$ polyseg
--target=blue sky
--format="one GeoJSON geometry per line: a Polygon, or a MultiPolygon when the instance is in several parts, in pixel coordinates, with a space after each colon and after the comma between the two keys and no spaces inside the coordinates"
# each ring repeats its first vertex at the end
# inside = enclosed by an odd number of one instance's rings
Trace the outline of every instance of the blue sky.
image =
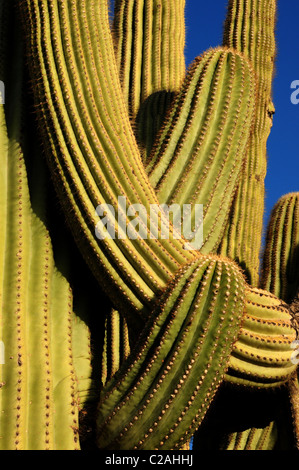
{"type": "MultiPolygon", "coordinates": [[[[292,104],[290,98],[292,93],[291,84],[294,80],[299,80],[299,0],[278,0],[277,26],[276,30],[277,46],[276,71],[273,86],[273,97],[276,110],[273,127],[268,142],[268,168],[266,180],[265,221],[266,225],[271,210],[280,196],[289,192],[299,191],[299,152],[297,143],[299,138],[299,105],[292,104]]],[[[223,23],[226,16],[227,0],[186,0],[186,47],[185,51],[187,64],[207,49],[211,47],[215,47],[222,44],[223,23]]]]}

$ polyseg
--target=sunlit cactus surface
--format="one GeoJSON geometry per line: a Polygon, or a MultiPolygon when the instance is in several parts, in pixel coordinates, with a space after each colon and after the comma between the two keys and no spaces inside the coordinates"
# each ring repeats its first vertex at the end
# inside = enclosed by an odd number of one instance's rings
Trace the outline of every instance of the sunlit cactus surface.
{"type": "Polygon", "coordinates": [[[188,68],[185,63],[185,4],[187,0],[115,0],[113,6],[106,0],[1,0],[0,9],[0,199],[0,449],[5,450],[283,450],[299,449],[299,394],[297,349],[299,326],[299,193],[284,194],[273,209],[268,228],[263,227],[267,144],[274,113],[272,86],[276,49],[275,36],[276,0],[228,0],[222,43],[198,55],[188,68]]]}

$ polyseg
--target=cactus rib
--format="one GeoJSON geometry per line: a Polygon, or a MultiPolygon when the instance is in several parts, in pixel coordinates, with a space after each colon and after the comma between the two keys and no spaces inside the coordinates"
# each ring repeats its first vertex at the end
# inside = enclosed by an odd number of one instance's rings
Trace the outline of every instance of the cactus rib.
{"type": "Polygon", "coordinates": [[[243,172],[235,198],[226,231],[219,253],[237,261],[246,271],[249,283],[257,287],[259,280],[259,264],[262,234],[264,207],[264,182],[266,171],[266,145],[272,124],[272,116],[274,112],[274,106],[272,102],[272,84],[275,52],[276,52],[274,29],[276,18],[276,2],[272,0],[261,2],[257,0],[244,1],[240,0],[230,0],[228,6],[228,12],[225,24],[223,44],[244,54],[251,62],[257,76],[257,100],[254,127],[243,172]]]}
{"type": "Polygon", "coordinates": [[[254,428],[234,433],[228,436],[226,444],[223,448],[226,450],[272,450],[274,449],[277,437],[277,431],[274,420],[269,425],[264,428],[254,428]]]}
{"type": "MultiPolygon", "coordinates": [[[[62,448],[79,449],[78,430],[78,414],[76,380],[71,346],[72,338],[72,298],[67,282],[55,269],[50,240],[45,227],[31,210],[24,159],[15,128],[9,128],[12,133],[9,139],[4,134],[5,118],[1,106],[1,141],[6,142],[7,150],[1,154],[2,175],[6,181],[1,187],[1,206],[6,205],[5,251],[1,253],[1,335],[5,344],[6,362],[1,367],[1,407],[0,444],[2,449],[57,449],[62,448]],[[61,362],[61,355],[67,360],[61,362]]],[[[16,100],[21,97],[16,92],[16,100]]]]}
{"type": "MultiPolygon", "coordinates": [[[[129,205],[140,202],[150,214],[149,205],[159,205],[142,167],[139,152],[127,117],[119,83],[115,77],[115,64],[108,21],[107,6],[103,0],[97,9],[94,3],[76,3],[27,0],[21,8],[28,29],[32,37],[33,45],[29,52],[34,66],[33,70],[37,96],[47,140],[51,149],[48,153],[52,170],[59,183],[57,187],[67,216],[79,245],[96,275],[114,297],[115,285],[127,302],[128,309],[140,310],[148,305],[154,294],[164,287],[166,282],[180,265],[194,258],[194,254],[185,250],[184,240],[163,240],[151,239],[149,229],[145,226],[148,235],[146,240],[106,239],[99,243],[94,233],[99,217],[94,214],[98,204],[109,203],[117,209],[117,197],[126,197],[129,205]],[[105,47],[92,48],[91,36],[104,43],[105,47]],[[83,121],[78,119],[78,108],[87,125],[83,128],[83,121]],[[64,50],[63,44],[72,44],[64,50]],[[83,92],[83,87],[90,92],[83,92]],[[124,139],[119,140],[120,133],[124,139]]],[[[167,222],[162,214],[162,224],[167,222]]]]}
{"type": "Polygon", "coordinates": [[[185,69],[184,49],[185,45],[185,23],[184,18],[185,0],[162,2],[158,0],[116,0],[113,27],[113,32],[116,54],[116,59],[118,67],[123,91],[130,116],[135,118],[142,103],[153,93],[163,91],[177,91],[184,79],[185,69]]]}
{"type": "Polygon", "coordinates": [[[91,371],[90,358],[86,352],[89,347],[89,331],[85,324],[79,324],[73,309],[73,295],[67,280],[58,270],[55,264],[51,238],[45,220],[47,193],[45,189],[45,174],[42,162],[35,159],[40,157],[36,140],[32,139],[29,158],[28,143],[29,128],[26,124],[28,100],[25,78],[23,50],[19,28],[11,2],[6,0],[0,4],[5,10],[7,23],[0,46],[1,58],[4,47],[10,50],[1,64],[1,78],[5,78],[7,99],[5,106],[0,105],[0,164],[0,208],[3,225],[1,232],[0,257],[0,332],[5,348],[5,361],[0,366],[0,448],[4,450],[80,449],[79,434],[79,411],[85,402],[84,391],[91,386],[90,375],[91,371]],[[27,167],[37,169],[38,178],[30,178],[30,191],[27,167]],[[11,44],[8,38],[12,30],[17,40],[11,44]],[[78,346],[76,335],[80,335],[80,347],[74,350],[74,345],[78,346]],[[15,80],[9,79],[11,72],[15,80]]]}
{"type": "Polygon", "coordinates": [[[105,336],[104,347],[102,357],[102,382],[103,384],[115,374],[127,357],[130,352],[129,338],[128,327],[125,320],[121,314],[113,309],[112,309],[106,319],[105,326],[105,336]]]}
{"type": "Polygon", "coordinates": [[[299,276],[298,272],[299,252],[299,227],[298,223],[299,217],[299,193],[290,193],[280,198],[272,211],[267,231],[265,252],[264,253],[262,274],[260,283],[262,288],[271,292],[288,303],[292,301],[296,294],[299,287],[299,276]]]}
{"type": "Polygon", "coordinates": [[[174,101],[160,134],[154,145],[147,167],[149,178],[158,195],[160,201],[169,204],[192,204],[192,211],[190,217],[194,216],[194,204],[203,204],[205,233],[201,252],[206,253],[215,252],[220,241],[244,161],[253,121],[255,97],[255,78],[250,65],[240,54],[228,49],[219,48],[206,52],[202,57],[195,60],[191,66],[179,93],[174,101]]]}

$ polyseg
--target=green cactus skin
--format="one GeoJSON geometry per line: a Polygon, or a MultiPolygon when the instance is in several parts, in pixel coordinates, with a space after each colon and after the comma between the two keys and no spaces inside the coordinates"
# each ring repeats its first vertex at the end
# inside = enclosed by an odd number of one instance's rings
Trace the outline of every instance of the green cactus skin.
{"type": "Polygon", "coordinates": [[[266,237],[266,246],[263,259],[263,269],[260,283],[262,288],[271,292],[289,304],[294,299],[299,287],[299,274],[298,270],[299,256],[299,193],[291,193],[281,197],[273,209],[271,214],[266,237]]]}
{"type": "Polygon", "coordinates": [[[296,340],[296,333],[293,328],[291,315],[286,304],[273,295],[260,289],[252,289],[247,292],[246,299],[246,305],[244,319],[239,337],[234,345],[234,349],[230,358],[229,369],[226,378],[229,381],[234,381],[258,388],[279,386],[287,381],[296,369],[296,365],[292,363],[290,354],[292,342],[296,340]]]}
{"type": "Polygon", "coordinates": [[[120,366],[128,356],[130,352],[129,335],[128,327],[124,318],[120,313],[113,309],[107,316],[105,326],[105,338],[102,359],[103,362],[102,367],[102,375],[101,377],[103,385],[119,370],[120,366]]]}
{"type": "MultiPolygon", "coordinates": [[[[295,337],[295,321],[290,308],[274,295],[248,285],[234,260],[244,268],[249,282],[254,286],[258,284],[259,256],[263,207],[266,142],[272,123],[271,85],[275,50],[274,30],[275,0],[230,0],[223,47],[205,54],[180,87],[183,72],[171,74],[182,61],[182,45],[178,39],[171,45],[169,24],[179,23],[183,31],[183,0],[174,3],[167,0],[117,1],[118,17],[114,23],[115,43],[109,30],[107,0],[21,0],[17,5],[23,21],[23,34],[34,93],[38,124],[55,187],[74,237],[91,271],[111,298],[113,309],[107,318],[104,342],[101,376],[103,387],[100,397],[96,388],[94,400],[98,401],[96,445],[101,449],[182,449],[206,418],[221,385],[260,392],[288,385],[298,435],[298,380],[290,346],[295,337]],[[127,199],[127,205],[142,204],[148,213],[151,205],[172,200],[174,193],[162,186],[163,179],[152,180],[151,166],[167,160],[176,162],[175,153],[167,157],[167,145],[177,139],[184,144],[192,141],[192,106],[186,106],[185,97],[192,103],[212,84],[208,69],[217,55],[219,59],[211,96],[205,100],[206,120],[197,130],[207,137],[205,126],[216,120],[210,136],[217,144],[211,154],[221,169],[217,174],[206,159],[202,182],[216,182],[207,201],[209,211],[228,192],[221,217],[228,221],[219,252],[221,257],[186,250],[184,239],[154,240],[149,235],[149,220],[144,221],[147,239],[120,239],[99,241],[94,234],[99,217],[94,212],[99,203],[109,203],[116,209],[119,196],[127,199]],[[127,93],[128,78],[133,78],[133,90],[139,101],[156,96],[162,120],[163,91],[171,89],[171,76],[179,80],[174,86],[177,93],[154,143],[155,128],[143,142],[147,149],[137,147],[133,118],[140,109],[127,93]],[[151,75],[140,75],[141,63],[148,69],[147,57],[161,54],[156,47],[161,37],[167,49],[179,52],[174,61],[159,63],[151,75]],[[179,118],[183,107],[190,118],[184,129],[172,127],[175,110],[179,118]],[[136,38],[141,32],[141,11],[145,4],[149,9],[145,10],[144,47],[136,38]],[[208,57],[206,70],[202,70],[201,80],[190,81],[208,57]],[[132,340],[143,326],[139,319],[148,320],[135,346],[132,340]],[[138,26],[131,38],[127,21],[138,26]],[[223,97],[217,115],[214,99],[219,96],[223,97]],[[231,126],[236,132],[230,142],[226,126],[231,126]],[[230,156],[216,151],[216,146],[222,144],[230,156]],[[145,158],[152,148],[158,158],[145,158]],[[148,89],[142,97],[139,90],[144,84],[148,89]],[[162,134],[169,127],[169,142],[162,134]],[[253,67],[258,88],[254,90],[253,67]],[[250,122],[253,112],[255,117],[253,129],[250,122]],[[173,15],[177,5],[181,14],[173,15]]],[[[20,95],[19,89],[10,105],[9,119],[1,112],[0,157],[9,162],[1,168],[0,209],[6,230],[0,234],[1,329],[12,366],[1,368],[1,432],[3,448],[79,449],[79,413],[93,394],[90,333],[85,323],[74,314],[70,286],[55,266],[51,240],[45,224],[35,214],[31,201],[38,201],[43,186],[30,180],[30,196],[19,138],[20,109],[13,105],[20,95]]],[[[243,431],[230,429],[227,448],[273,448],[279,427],[272,418],[261,428],[254,425],[243,431]]],[[[162,168],[180,203],[201,201],[194,181],[190,194],[184,191],[192,179],[193,166],[199,162],[190,155],[190,166],[183,175],[168,176],[168,168],[162,168]]],[[[220,235],[213,232],[212,213],[205,217],[206,229],[212,234],[205,252],[216,249],[220,235]]],[[[151,126],[150,107],[141,111],[140,125],[151,126]]],[[[7,55],[1,35],[0,40],[0,72],[7,55]]],[[[0,21],[4,21],[8,0],[0,4],[0,21]]],[[[12,73],[19,72],[20,63],[16,59],[12,73]]],[[[121,223],[116,226],[117,236],[122,232],[121,223]]],[[[261,394],[250,399],[259,403],[261,394]]]]}
{"type": "MultiPolygon", "coordinates": [[[[32,79],[36,85],[35,91],[47,143],[50,163],[65,212],[78,244],[96,276],[122,309],[125,301],[127,315],[132,309],[139,312],[149,304],[155,294],[160,291],[179,266],[193,259],[196,255],[184,249],[186,242],[182,240],[152,240],[147,226],[147,239],[128,240],[130,239],[103,240],[99,243],[95,236],[95,227],[99,220],[94,211],[99,204],[106,203],[118,208],[118,196],[126,197],[128,205],[135,203],[142,204],[150,215],[150,204],[159,204],[141,162],[139,151],[131,129],[118,78],[108,20],[107,5],[103,0],[95,5],[94,1],[71,4],[51,0],[39,2],[29,0],[19,5],[24,19],[25,30],[32,43],[28,53],[31,58],[32,79]],[[119,302],[115,297],[115,288],[119,293],[119,302]],[[65,51],[64,44],[70,44],[65,51]]],[[[166,221],[162,215],[162,225],[166,221]]]]}
{"type": "Polygon", "coordinates": [[[150,95],[141,105],[135,120],[135,133],[143,162],[146,168],[148,163],[155,141],[166,119],[167,113],[173,102],[176,93],[163,90],[150,95]]]}
{"type": "MultiPolygon", "coordinates": [[[[77,387],[71,347],[72,341],[72,295],[66,281],[55,269],[49,236],[44,226],[31,210],[24,162],[15,121],[9,139],[5,135],[5,118],[1,106],[1,141],[6,150],[1,153],[1,206],[5,212],[6,228],[1,234],[5,241],[1,246],[1,267],[1,337],[5,345],[6,362],[1,367],[1,398],[0,443],[1,449],[79,449],[77,387]]],[[[20,95],[16,93],[16,101],[14,105],[19,102],[20,95]]]]}
{"type": "Polygon", "coordinates": [[[114,19],[112,29],[115,47],[116,60],[125,100],[138,143],[143,161],[146,162],[171,102],[174,93],[178,91],[185,77],[185,58],[184,54],[185,40],[185,0],[162,2],[158,0],[117,0],[115,4],[114,19]]]}
{"type": "Polygon", "coordinates": [[[207,257],[182,270],[166,291],[140,339],[139,343],[116,375],[104,387],[99,407],[98,422],[99,426],[98,441],[100,448],[120,449],[161,449],[165,450],[182,445],[190,438],[202,419],[223,377],[228,357],[237,335],[243,312],[244,298],[244,281],[241,272],[228,262],[207,257]]]}
{"type": "Polygon", "coordinates": [[[200,58],[196,59],[190,68],[179,93],[173,104],[151,154],[147,168],[150,181],[155,189],[160,201],[169,204],[191,204],[193,209],[189,217],[194,218],[194,204],[204,204],[204,238],[201,253],[215,252],[220,241],[241,171],[252,126],[255,100],[255,78],[250,65],[242,56],[231,50],[220,48],[207,52],[200,58]]]}
{"type": "Polygon", "coordinates": [[[239,432],[233,433],[229,435],[228,440],[225,446],[222,450],[274,450],[277,437],[277,430],[275,424],[275,422],[271,422],[267,427],[263,428],[254,428],[239,432]]]}
{"type": "Polygon", "coordinates": [[[130,116],[135,118],[142,103],[153,93],[162,91],[175,92],[180,88],[185,75],[185,59],[184,55],[185,41],[185,0],[162,2],[158,0],[116,0],[113,26],[112,30],[114,38],[117,63],[123,91],[130,116]]]}
{"type": "Polygon", "coordinates": [[[257,0],[229,0],[228,11],[225,26],[223,44],[242,53],[252,62],[257,78],[257,98],[255,122],[241,181],[235,199],[225,236],[219,253],[236,261],[245,269],[248,280],[253,286],[258,286],[259,280],[259,272],[260,256],[263,227],[264,203],[264,181],[266,173],[267,161],[266,143],[272,124],[272,116],[274,112],[274,106],[272,102],[272,85],[274,62],[276,48],[274,32],[276,17],[276,0],[263,1],[257,0]]]}
{"type": "Polygon", "coordinates": [[[27,103],[24,76],[24,63],[21,38],[10,1],[3,1],[1,5],[0,15],[5,14],[5,27],[1,32],[0,50],[1,62],[1,78],[5,79],[7,97],[5,107],[0,105],[0,166],[0,215],[2,223],[0,250],[0,337],[5,347],[5,362],[0,367],[0,450],[57,450],[62,449],[71,450],[80,449],[79,434],[79,412],[86,403],[86,392],[91,386],[91,374],[89,332],[86,326],[73,312],[73,295],[68,282],[55,265],[50,235],[44,223],[46,199],[44,166],[36,159],[36,144],[32,142],[30,148],[30,166],[36,166],[38,178],[32,178],[29,192],[27,172],[28,156],[23,153],[28,150],[26,118],[27,103]],[[13,33],[16,40],[10,45],[8,36],[13,33]],[[9,54],[4,55],[3,50],[9,50],[9,54]],[[11,73],[15,79],[10,79],[11,73]]]}

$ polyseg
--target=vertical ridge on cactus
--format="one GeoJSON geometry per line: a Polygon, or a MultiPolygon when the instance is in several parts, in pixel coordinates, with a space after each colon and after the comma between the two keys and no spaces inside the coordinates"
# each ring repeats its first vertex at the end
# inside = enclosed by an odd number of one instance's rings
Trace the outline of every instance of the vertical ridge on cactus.
{"type": "MultiPolygon", "coordinates": [[[[5,118],[1,107],[1,142],[7,142],[7,151],[1,153],[2,169],[7,167],[7,173],[2,173],[8,183],[1,185],[1,195],[7,208],[6,217],[6,235],[5,250],[1,257],[2,301],[1,330],[5,344],[6,362],[1,367],[1,437],[0,444],[2,449],[49,449],[61,446],[74,449],[79,447],[77,432],[78,426],[78,410],[76,410],[76,389],[74,371],[68,341],[71,341],[71,296],[67,283],[54,268],[49,236],[41,222],[31,211],[24,161],[19,142],[16,113],[14,119],[14,127],[10,127],[10,138],[4,135],[5,118]],[[69,422],[69,431],[59,435],[66,422],[69,422]],[[57,321],[59,325],[54,342],[52,328],[57,329],[57,321]],[[61,362],[61,353],[69,360],[61,362]],[[28,427],[35,431],[28,433],[28,427]]],[[[14,89],[16,101],[20,100],[20,95],[14,89]]]]}
{"type": "Polygon", "coordinates": [[[263,266],[261,278],[261,287],[271,292],[288,303],[294,299],[299,287],[299,274],[298,270],[299,256],[299,193],[290,193],[280,198],[280,199],[272,210],[266,236],[266,245],[263,260],[263,266]]]}
{"type": "Polygon", "coordinates": [[[135,133],[138,144],[145,167],[147,166],[155,141],[164,123],[167,118],[167,114],[171,106],[175,96],[175,92],[168,92],[164,90],[151,94],[141,105],[135,120],[135,133]]]}
{"type": "Polygon", "coordinates": [[[184,55],[185,41],[185,0],[162,2],[158,0],[131,0],[127,1],[121,0],[116,0],[113,26],[112,30],[115,44],[116,56],[123,91],[130,115],[135,118],[142,103],[153,93],[163,91],[177,91],[182,83],[185,73],[185,59],[184,55]]]}
{"type": "Polygon", "coordinates": [[[128,327],[125,320],[121,314],[113,309],[106,318],[105,329],[105,340],[102,358],[103,363],[102,366],[102,383],[104,384],[119,370],[120,366],[126,359],[130,352],[129,336],[128,327]]]}
{"type": "Polygon", "coordinates": [[[272,86],[274,62],[276,50],[274,30],[276,18],[276,2],[272,0],[261,2],[257,0],[244,1],[240,0],[230,0],[228,6],[228,12],[225,24],[223,44],[244,54],[251,62],[257,77],[257,97],[255,121],[253,132],[244,167],[243,173],[235,199],[226,231],[219,253],[237,261],[245,270],[251,284],[257,286],[259,281],[259,264],[263,226],[264,204],[264,181],[266,173],[267,160],[266,145],[272,124],[272,116],[274,112],[274,106],[272,102],[272,86]]]}
{"type": "MultiPolygon", "coordinates": [[[[116,68],[108,19],[106,2],[102,1],[100,7],[96,8],[94,2],[89,2],[87,11],[85,4],[58,3],[43,0],[43,2],[27,1],[21,7],[28,35],[32,35],[33,45],[28,54],[32,56],[32,76],[36,83],[36,99],[41,105],[41,115],[49,144],[50,167],[59,181],[57,188],[66,214],[79,245],[96,276],[114,296],[116,286],[129,308],[140,310],[150,302],[154,293],[160,290],[179,265],[194,258],[194,254],[185,250],[183,240],[164,240],[151,238],[147,221],[143,222],[147,236],[146,240],[139,237],[135,240],[130,240],[126,237],[98,241],[95,236],[95,227],[100,219],[94,212],[98,204],[110,204],[118,210],[117,197],[126,197],[129,205],[135,203],[142,204],[150,214],[149,206],[158,203],[141,163],[139,152],[126,113],[119,82],[114,72],[116,68]],[[91,36],[96,37],[101,47],[91,48],[91,36]],[[93,122],[83,128],[83,122],[77,115],[78,107],[86,123],[93,122]],[[64,53],[63,43],[75,41],[64,53]],[[78,34],[80,23],[82,27],[79,38],[78,34]],[[90,91],[83,94],[83,87],[90,91]],[[97,95],[97,104],[93,101],[97,95]],[[83,49],[83,43],[88,45],[83,49]]],[[[161,224],[168,223],[162,213],[161,224]]],[[[119,214],[126,220],[125,214],[119,214]]],[[[121,228],[117,225],[117,234],[121,228]]]]}
{"type": "Polygon", "coordinates": [[[79,325],[73,310],[73,295],[67,280],[58,270],[55,262],[50,234],[44,222],[47,198],[44,168],[41,162],[35,162],[39,149],[36,141],[30,141],[30,159],[28,154],[29,128],[26,121],[28,100],[25,83],[23,48],[19,29],[11,2],[5,1],[0,4],[5,8],[7,26],[0,49],[0,56],[3,57],[3,46],[9,50],[1,64],[1,78],[5,78],[7,99],[5,105],[0,105],[0,168],[0,207],[2,224],[0,250],[0,335],[5,347],[4,363],[0,365],[0,449],[8,450],[80,449],[79,434],[79,411],[85,401],[83,389],[88,390],[91,384],[90,376],[91,366],[86,350],[89,346],[89,333],[85,323],[79,325]],[[28,160],[30,169],[35,164],[38,169],[38,179],[30,178],[30,189],[27,170],[28,160]],[[73,349],[76,334],[80,335],[80,352],[73,349]],[[16,41],[11,44],[8,38],[13,33],[16,41]],[[8,80],[12,73],[15,79],[8,80]]]}
{"type": "Polygon", "coordinates": [[[225,450],[273,450],[275,446],[277,434],[277,430],[275,426],[275,422],[271,422],[267,427],[263,428],[256,428],[248,429],[244,431],[237,432],[230,435],[227,442],[225,446],[225,450]]]}
{"type": "Polygon", "coordinates": [[[292,416],[293,424],[293,428],[294,436],[297,448],[298,450],[299,448],[299,384],[298,371],[296,371],[296,372],[291,378],[289,382],[289,397],[291,405],[292,416]]]}
{"type": "MultiPolygon", "coordinates": [[[[298,212],[299,208],[298,199],[298,193],[290,193],[281,197],[273,208],[267,230],[266,240],[264,252],[261,279],[260,283],[262,288],[266,289],[289,303],[289,307],[296,333],[296,338],[298,341],[299,321],[298,295],[299,289],[298,262],[299,233],[298,228],[298,212]]],[[[293,429],[297,450],[299,447],[299,420],[298,401],[299,393],[298,368],[289,380],[288,385],[293,425],[293,429]]],[[[295,356],[295,364],[297,361],[297,356],[295,356]]],[[[292,344],[296,347],[296,341],[292,344]]]]}

